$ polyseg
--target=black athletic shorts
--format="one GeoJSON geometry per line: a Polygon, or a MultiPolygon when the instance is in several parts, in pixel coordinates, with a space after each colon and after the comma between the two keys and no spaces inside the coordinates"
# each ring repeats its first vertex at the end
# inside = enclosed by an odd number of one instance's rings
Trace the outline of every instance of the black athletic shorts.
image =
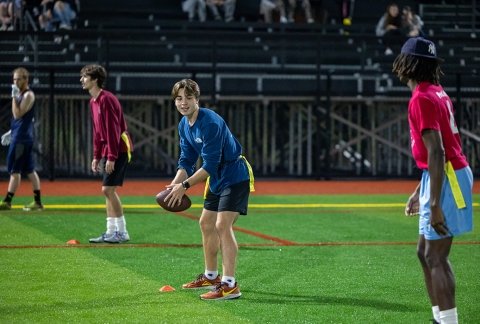
{"type": "MultiPolygon", "coordinates": [[[[114,170],[111,174],[103,173],[103,186],[122,186],[126,172],[127,167],[128,163],[128,155],[125,151],[125,153],[120,153],[115,163],[114,170]]],[[[107,159],[105,156],[101,161],[101,164],[104,170],[107,159]]]]}
{"type": "Polygon", "coordinates": [[[33,149],[33,143],[11,143],[8,150],[7,159],[7,169],[10,174],[17,173],[31,174],[34,170],[33,149]]]}
{"type": "Polygon", "coordinates": [[[218,195],[212,193],[208,190],[204,203],[204,207],[206,210],[219,212],[226,211],[239,212],[240,215],[247,215],[249,192],[250,194],[250,181],[248,180],[233,185],[225,189],[218,195]]]}

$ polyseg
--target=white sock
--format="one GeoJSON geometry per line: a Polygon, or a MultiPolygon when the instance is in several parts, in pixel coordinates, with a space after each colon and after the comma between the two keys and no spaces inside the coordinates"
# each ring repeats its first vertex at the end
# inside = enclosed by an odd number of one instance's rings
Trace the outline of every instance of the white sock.
{"type": "Polygon", "coordinates": [[[440,323],[443,324],[457,324],[458,322],[457,308],[451,308],[453,309],[443,310],[445,311],[440,311],[440,323]]]}
{"type": "Polygon", "coordinates": [[[115,217],[107,217],[107,229],[106,234],[113,234],[117,229],[116,224],[115,217]]]}
{"type": "Polygon", "coordinates": [[[218,270],[212,271],[213,270],[208,270],[206,269],[204,273],[205,277],[206,277],[210,280],[213,280],[217,278],[218,274],[218,270]]]}
{"type": "Polygon", "coordinates": [[[233,288],[235,285],[235,277],[223,276],[222,275],[221,282],[223,282],[227,283],[230,288],[233,288]]]}
{"type": "Polygon", "coordinates": [[[126,232],[127,232],[126,227],[126,221],[124,216],[123,215],[120,217],[115,217],[116,223],[117,231],[121,233],[126,232]]]}
{"type": "Polygon", "coordinates": [[[432,313],[435,321],[439,323],[440,323],[440,310],[438,305],[434,306],[432,306],[432,313]]]}

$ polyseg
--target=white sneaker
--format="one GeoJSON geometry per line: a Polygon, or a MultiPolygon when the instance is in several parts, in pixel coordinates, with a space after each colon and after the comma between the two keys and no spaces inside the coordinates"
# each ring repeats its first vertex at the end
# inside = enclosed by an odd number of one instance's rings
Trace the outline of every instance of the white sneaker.
{"type": "Polygon", "coordinates": [[[122,242],[126,242],[130,240],[130,238],[128,232],[117,232],[117,236],[119,237],[121,243],[122,242]]]}
{"type": "Polygon", "coordinates": [[[104,233],[100,236],[95,238],[90,238],[89,241],[91,243],[104,243],[106,238],[108,237],[109,238],[113,236],[115,234],[110,234],[104,233]]]}
{"type": "Polygon", "coordinates": [[[116,232],[110,236],[108,236],[104,237],[104,242],[111,243],[120,243],[129,241],[130,239],[128,232],[116,232]]]}
{"type": "Polygon", "coordinates": [[[117,243],[126,242],[130,240],[130,238],[128,232],[117,232],[117,231],[111,234],[104,233],[100,236],[95,238],[88,239],[90,243],[117,243]]]}

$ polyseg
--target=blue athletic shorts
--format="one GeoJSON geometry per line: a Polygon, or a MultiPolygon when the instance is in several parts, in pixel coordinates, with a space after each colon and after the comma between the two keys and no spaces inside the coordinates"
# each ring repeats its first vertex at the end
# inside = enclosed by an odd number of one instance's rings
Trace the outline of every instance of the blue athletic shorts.
{"type": "Polygon", "coordinates": [[[219,212],[226,211],[238,212],[241,215],[247,215],[249,192],[250,194],[250,181],[246,180],[235,184],[225,189],[218,195],[214,194],[208,190],[204,204],[204,208],[207,210],[219,212]]]}
{"type": "Polygon", "coordinates": [[[15,173],[20,173],[29,174],[34,171],[33,148],[33,143],[11,143],[9,147],[7,158],[7,169],[10,174],[15,173]]]}
{"type": "Polygon", "coordinates": [[[448,178],[445,176],[442,187],[441,198],[441,207],[444,214],[446,227],[449,229],[450,234],[446,236],[439,236],[430,223],[430,174],[425,170],[422,175],[420,193],[420,199],[419,234],[424,236],[426,240],[436,240],[451,236],[456,236],[473,230],[473,225],[472,189],[473,185],[473,175],[470,167],[466,167],[455,171],[459,186],[461,190],[466,207],[459,209],[456,204],[448,178]]]}

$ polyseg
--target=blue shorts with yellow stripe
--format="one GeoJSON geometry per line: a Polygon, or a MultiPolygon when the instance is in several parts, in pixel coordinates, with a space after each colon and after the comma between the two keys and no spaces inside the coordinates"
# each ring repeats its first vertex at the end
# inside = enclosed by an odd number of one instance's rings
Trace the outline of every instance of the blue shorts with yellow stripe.
{"type": "Polygon", "coordinates": [[[420,203],[419,234],[424,236],[426,240],[436,240],[451,236],[456,236],[473,230],[473,225],[472,188],[473,186],[473,175],[471,170],[468,166],[462,169],[453,171],[451,168],[447,171],[443,182],[441,196],[441,206],[445,219],[445,224],[449,230],[450,234],[446,236],[439,236],[430,223],[430,175],[426,169],[422,175],[420,193],[420,203]]]}

